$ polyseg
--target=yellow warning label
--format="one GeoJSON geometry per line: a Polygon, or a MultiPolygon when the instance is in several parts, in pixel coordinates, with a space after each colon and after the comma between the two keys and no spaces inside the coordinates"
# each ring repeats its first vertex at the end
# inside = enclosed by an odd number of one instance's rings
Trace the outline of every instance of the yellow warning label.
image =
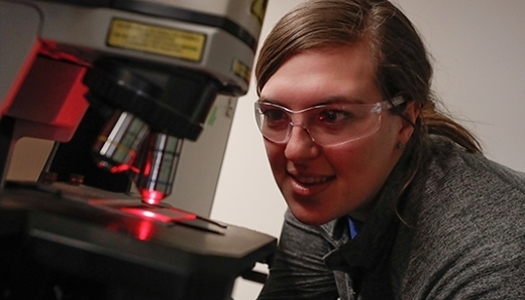
{"type": "Polygon", "coordinates": [[[152,25],[121,19],[114,19],[111,24],[107,40],[109,46],[135,50],[154,54],[158,54],[182,59],[196,62],[200,61],[204,50],[206,38],[205,34],[152,25]]]}
{"type": "Polygon", "coordinates": [[[266,12],[266,9],[268,0],[253,0],[251,6],[251,12],[253,16],[255,16],[261,26],[266,12]]]}
{"type": "Polygon", "coordinates": [[[234,73],[235,74],[243,79],[248,83],[249,83],[251,74],[251,70],[249,66],[238,60],[235,60],[233,64],[232,69],[234,73]]]}

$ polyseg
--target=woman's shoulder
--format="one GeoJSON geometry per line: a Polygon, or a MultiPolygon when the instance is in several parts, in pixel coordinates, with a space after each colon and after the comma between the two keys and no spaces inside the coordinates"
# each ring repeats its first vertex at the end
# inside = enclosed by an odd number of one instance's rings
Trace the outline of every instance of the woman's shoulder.
{"type": "Polygon", "coordinates": [[[493,190],[503,187],[507,190],[510,189],[525,196],[525,173],[518,171],[489,159],[484,155],[477,153],[469,153],[450,140],[442,137],[432,137],[430,145],[430,158],[426,166],[428,175],[430,180],[436,180],[446,187],[460,188],[465,187],[487,190],[488,189],[493,190]]]}
{"type": "MultiPolygon", "coordinates": [[[[414,192],[409,201],[419,206],[417,218],[419,223],[437,227],[431,229],[444,234],[457,235],[477,232],[487,237],[491,234],[497,236],[499,232],[507,230],[515,233],[514,224],[523,222],[525,214],[525,174],[490,160],[481,154],[467,153],[451,141],[440,138],[434,139],[431,148],[431,156],[421,177],[416,179],[414,192]]],[[[522,232],[525,237],[525,227],[522,232]]]]}
{"type": "MultiPolygon", "coordinates": [[[[402,227],[397,245],[400,250],[395,252],[401,256],[411,255],[403,261],[408,263],[405,281],[411,286],[430,287],[438,286],[441,288],[424,291],[426,295],[440,292],[460,295],[477,291],[491,293],[503,288],[506,281],[512,284],[523,282],[524,268],[525,225],[525,178],[524,174],[492,161],[482,155],[467,153],[450,141],[436,138],[431,145],[431,156],[427,161],[425,169],[415,181],[405,206],[405,214],[411,227],[402,227]],[[430,286],[428,281],[432,278],[436,279],[430,286]],[[410,252],[405,248],[410,244],[410,252]]],[[[409,289],[412,293],[417,290],[409,289]]]]}

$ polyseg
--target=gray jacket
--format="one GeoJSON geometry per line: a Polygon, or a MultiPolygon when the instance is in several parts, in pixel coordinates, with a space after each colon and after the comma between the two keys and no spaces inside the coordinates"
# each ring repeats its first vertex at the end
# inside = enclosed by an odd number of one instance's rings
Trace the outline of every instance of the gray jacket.
{"type": "Polygon", "coordinates": [[[366,300],[409,299],[525,299],[525,174],[514,171],[493,162],[480,155],[466,153],[451,142],[442,138],[434,138],[425,162],[425,166],[402,197],[398,213],[394,210],[392,196],[398,191],[411,159],[408,155],[400,161],[383,188],[376,207],[356,238],[349,240],[348,227],[345,217],[320,226],[309,226],[301,224],[287,211],[279,243],[279,251],[259,299],[361,299],[366,300]]]}

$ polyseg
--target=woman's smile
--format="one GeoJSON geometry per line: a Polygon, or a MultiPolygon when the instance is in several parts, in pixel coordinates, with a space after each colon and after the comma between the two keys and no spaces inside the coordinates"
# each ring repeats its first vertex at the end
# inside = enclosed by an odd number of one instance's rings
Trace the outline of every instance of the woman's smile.
{"type": "Polygon", "coordinates": [[[296,194],[300,196],[311,196],[319,193],[323,191],[328,188],[329,184],[335,180],[335,175],[325,176],[316,175],[300,174],[293,174],[288,171],[288,175],[290,179],[290,188],[293,194],[296,194]]]}

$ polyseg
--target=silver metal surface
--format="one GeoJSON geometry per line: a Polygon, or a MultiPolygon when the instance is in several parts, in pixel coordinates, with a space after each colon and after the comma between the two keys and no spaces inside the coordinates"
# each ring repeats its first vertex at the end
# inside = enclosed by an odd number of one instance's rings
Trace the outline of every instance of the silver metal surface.
{"type": "Polygon", "coordinates": [[[149,132],[149,126],[141,120],[133,115],[126,112],[116,111],[108,122],[105,128],[98,138],[93,148],[98,165],[113,172],[127,171],[131,166],[136,157],[142,143],[149,132]]]}

